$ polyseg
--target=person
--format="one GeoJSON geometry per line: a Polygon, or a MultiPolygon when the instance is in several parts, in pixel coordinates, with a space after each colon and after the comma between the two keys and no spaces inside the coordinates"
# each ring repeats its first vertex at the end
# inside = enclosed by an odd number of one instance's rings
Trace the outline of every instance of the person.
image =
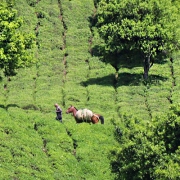
{"type": "Polygon", "coordinates": [[[54,105],[56,109],[56,115],[57,113],[56,120],[59,120],[62,124],[62,110],[58,104],[57,103],[54,105]]]}

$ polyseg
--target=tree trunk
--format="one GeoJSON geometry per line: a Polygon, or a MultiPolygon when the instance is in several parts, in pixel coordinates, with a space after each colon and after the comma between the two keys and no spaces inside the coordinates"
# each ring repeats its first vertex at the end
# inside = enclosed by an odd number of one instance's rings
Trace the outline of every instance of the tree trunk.
{"type": "Polygon", "coordinates": [[[144,79],[147,80],[148,78],[148,73],[151,66],[150,65],[150,55],[146,55],[148,56],[145,56],[144,61],[144,79]]]}

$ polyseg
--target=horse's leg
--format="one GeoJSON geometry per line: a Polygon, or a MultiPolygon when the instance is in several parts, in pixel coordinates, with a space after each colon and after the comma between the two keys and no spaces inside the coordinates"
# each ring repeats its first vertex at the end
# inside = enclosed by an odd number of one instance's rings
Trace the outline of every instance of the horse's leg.
{"type": "Polygon", "coordinates": [[[76,118],[75,119],[75,120],[77,124],[82,123],[83,123],[83,120],[76,118]]]}

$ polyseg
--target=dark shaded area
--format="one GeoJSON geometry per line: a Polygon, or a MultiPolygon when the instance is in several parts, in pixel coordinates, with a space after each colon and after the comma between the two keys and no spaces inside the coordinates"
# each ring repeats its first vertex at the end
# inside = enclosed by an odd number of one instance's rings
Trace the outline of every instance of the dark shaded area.
{"type": "MultiPolygon", "coordinates": [[[[143,70],[144,62],[144,55],[141,51],[137,49],[135,50],[131,50],[125,49],[120,52],[111,53],[107,54],[105,51],[105,47],[102,43],[101,45],[96,45],[93,47],[92,48],[92,55],[98,57],[103,62],[111,64],[117,71],[122,67],[128,68],[131,69],[135,67],[142,67],[143,70]]],[[[165,60],[166,56],[167,55],[163,53],[159,53],[155,59],[151,58],[151,61],[158,64],[164,64],[168,61],[165,60]]]]}
{"type": "Polygon", "coordinates": [[[38,110],[40,109],[36,106],[32,104],[28,104],[30,105],[23,106],[22,109],[27,110],[38,110]]]}
{"type": "Polygon", "coordinates": [[[21,107],[16,104],[8,104],[7,106],[0,104],[0,108],[2,108],[6,110],[8,110],[8,108],[12,107],[16,107],[21,108],[25,110],[39,110],[39,108],[32,104],[31,104],[21,107]]]}
{"type": "Polygon", "coordinates": [[[110,75],[99,78],[90,78],[86,81],[82,81],[81,84],[81,85],[86,87],[86,86],[95,84],[99,85],[108,86],[112,86],[114,81],[113,81],[115,77],[115,75],[114,74],[110,74],[110,75]]]}
{"type": "Polygon", "coordinates": [[[4,130],[4,134],[5,132],[8,136],[8,134],[12,134],[13,133],[13,129],[11,128],[9,128],[5,127],[4,130]]]}
{"type": "Polygon", "coordinates": [[[38,126],[35,121],[34,126],[34,130],[38,131],[38,126]]]}
{"type": "Polygon", "coordinates": [[[8,110],[8,108],[12,107],[16,107],[21,108],[16,104],[8,104],[7,106],[0,104],[0,108],[2,108],[6,110],[8,110]]]}
{"type": "MultiPolygon", "coordinates": [[[[143,74],[137,74],[123,73],[119,73],[117,83],[116,82],[117,87],[120,86],[137,86],[143,83],[144,83],[143,74]]],[[[94,85],[94,84],[98,85],[107,86],[112,86],[114,81],[115,81],[115,77],[114,74],[113,74],[99,78],[91,78],[86,81],[81,82],[82,87],[83,86],[86,85],[86,86],[90,85],[94,85]]],[[[159,84],[159,81],[165,81],[168,79],[162,76],[156,75],[149,75],[149,80],[148,82],[152,84],[157,85],[159,84]]]]}
{"type": "Polygon", "coordinates": [[[111,64],[116,70],[119,70],[121,66],[122,67],[132,68],[135,67],[143,67],[143,56],[141,52],[139,51],[122,50],[120,54],[119,52],[113,53],[108,53],[108,55],[105,51],[105,47],[102,43],[102,45],[95,45],[92,49],[92,55],[95,56],[99,57],[101,61],[111,64]]]}

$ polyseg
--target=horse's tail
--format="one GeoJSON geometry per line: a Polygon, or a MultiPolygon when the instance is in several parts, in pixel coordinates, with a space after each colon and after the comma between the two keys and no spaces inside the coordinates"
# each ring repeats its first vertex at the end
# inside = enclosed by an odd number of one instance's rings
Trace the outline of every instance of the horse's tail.
{"type": "Polygon", "coordinates": [[[101,124],[104,124],[104,117],[100,115],[99,118],[101,122],[101,124]]]}

